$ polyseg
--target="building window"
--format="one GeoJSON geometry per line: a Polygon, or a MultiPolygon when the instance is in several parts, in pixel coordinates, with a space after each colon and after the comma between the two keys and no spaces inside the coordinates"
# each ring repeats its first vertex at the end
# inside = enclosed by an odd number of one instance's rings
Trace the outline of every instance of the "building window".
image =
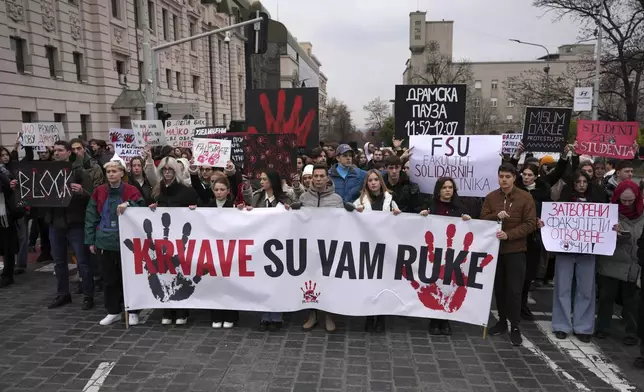
{"type": "Polygon", "coordinates": [[[513,115],[507,115],[506,118],[506,123],[508,124],[512,124],[513,122],[513,115]]]}
{"type": "Polygon", "coordinates": [[[81,134],[86,140],[90,129],[90,115],[86,115],[82,114],[80,116],[81,134]]]}
{"type": "Polygon", "coordinates": [[[168,22],[169,24],[168,16],[168,12],[167,10],[162,8],[162,29],[163,39],[166,40],[168,39],[168,22]]]}
{"type": "Polygon", "coordinates": [[[176,83],[177,89],[178,91],[182,91],[181,77],[181,73],[180,72],[176,72],[176,83]]]}
{"type": "Polygon", "coordinates": [[[24,112],[23,110],[22,115],[22,122],[25,123],[32,123],[37,122],[36,117],[36,113],[34,112],[24,112]]]}
{"type": "Polygon", "coordinates": [[[494,108],[498,107],[498,102],[497,98],[491,98],[491,106],[494,108]]]}
{"type": "Polygon", "coordinates": [[[421,21],[419,20],[417,20],[414,22],[416,26],[420,26],[421,25],[421,21]]]}
{"type": "Polygon", "coordinates": [[[223,114],[223,125],[227,127],[228,127],[227,116],[226,114],[223,114]]]}
{"type": "Polygon", "coordinates": [[[148,8],[148,21],[149,29],[154,32],[156,23],[156,17],[154,4],[151,0],[147,2],[148,8]]]}
{"type": "Polygon", "coordinates": [[[15,56],[16,66],[17,72],[24,74],[25,72],[25,40],[18,37],[10,37],[10,44],[11,48],[14,52],[15,56]]]}
{"type": "Polygon", "coordinates": [[[414,40],[421,40],[421,35],[415,35],[414,38],[414,40]]]}
{"type": "Polygon", "coordinates": [[[492,80],[491,85],[491,89],[494,90],[498,89],[498,80],[492,80]]]}
{"type": "Polygon", "coordinates": [[[171,90],[172,90],[172,72],[170,69],[166,69],[166,76],[167,88],[171,90]]]}
{"type": "Polygon", "coordinates": [[[490,119],[491,124],[496,124],[497,118],[497,116],[496,115],[492,115],[491,114],[490,119]]]}
{"type": "Polygon", "coordinates": [[[179,29],[180,31],[179,21],[178,17],[175,15],[174,14],[172,18],[173,20],[173,34],[174,40],[178,40],[179,38],[179,29]]]}
{"type": "Polygon", "coordinates": [[[508,80],[507,83],[507,89],[512,89],[513,87],[513,82],[508,80]]]}
{"type": "Polygon", "coordinates": [[[507,106],[511,108],[513,108],[515,106],[514,101],[512,98],[508,98],[507,102],[507,106]]]}
{"type": "Polygon", "coordinates": [[[145,76],[144,64],[142,61],[138,61],[138,68],[139,84],[141,85],[145,84],[145,79],[144,74],[145,76]]]}
{"type": "Polygon", "coordinates": [[[238,79],[238,97],[240,102],[243,102],[242,91],[243,93],[243,80],[242,76],[239,76],[238,79]]]}
{"type": "Polygon", "coordinates": [[[224,100],[224,85],[222,84],[220,84],[220,99],[224,100]]]}
{"type": "Polygon", "coordinates": [[[478,113],[476,113],[474,119],[474,123],[475,125],[479,125],[480,123],[480,117],[478,113]]]}
{"type": "Polygon", "coordinates": [[[75,67],[77,81],[82,82],[83,72],[83,57],[82,53],[78,52],[73,52],[73,59],[75,67]]]}
{"type": "Polygon", "coordinates": [[[480,80],[476,80],[475,83],[475,89],[481,89],[482,85],[482,82],[480,80]]]}
{"type": "Polygon", "coordinates": [[[124,77],[126,73],[125,65],[125,61],[120,60],[116,60],[116,70],[118,75],[119,83],[121,84],[125,84],[124,77]]]}
{"type": "Polygon", "coordinates": [[[244,118],[244,105],[241,101],[239,104],[239,113],[240,119],[243,118],[244,118]]]}
{"type": "Polygon", "coordinates": [[[474,101],[474,107],[478,107],[476,108],[480,107],[481,101],[481,99],[480,98],[476,98],[474,101]]]}
{"type": "Polygon", "coordinates": [[[134,11],[135,27],[139,29],[141,28],[140,17],[139,6],[139,2],[138,0],[134,0],[133,3],[134,7],[134,11]]]}
{"type": "Polygon", "coordinates": [[[121,15],[120,9],[121,7],[121,3],[120,5],[121,0],[110,0],[111,6],[111,11],[112,17],[117,19],[121,19],[120,15],[121,15]]]}
{"type": "MultiPolygon", "coordinates": [[[[195,24],[194,22],[190,22],[189,27],[189,32],[190,36],[192,36],[196,35],[195,24]]],[[[190,41],[190,47],[191,51],[197,51],[197,40],[194,40],[190,41]]]]}
{"type": "Polygon", "coordinates": [[[46,57],[48,61],[49,71],[51,79],[52,78],[56,78],[56,74],[57,72],[56,68],[57,58],[57,49],[53,46],[47,45],[46,47],[45,45],[46,53],[46,57]]]}
{"type": "Polygon", "coordinates": [[[129,116],[120,116],[119,119],[119,127],[122,129],[130,129],[132,128],[131,119],[129,116]]]}
{"type": "Polygon", "coordinates": [[[60,113],[54,113],[54,122],[57,123],[62,123],[65,130],[67,130],[66,118],[66,114],[60,113]]]}
{"type": "Polygon", "coordinates": [[[72,5],[78,6],[78,0],[68,0],[68,3],[72,5]]]}
{"type": "Polygon", "coordinates": [[[221,64],[223,63],[223,59],[222,44],[220,40],[218,39],[217,38],[217,42],[218,60],[219,64],[221,64]]]}
{"type": "Polygon", "coordinates": [[[199,77],[194,75],[192,77],[192,85],[193,93],[198,94],[199,90],[199,77]]]}

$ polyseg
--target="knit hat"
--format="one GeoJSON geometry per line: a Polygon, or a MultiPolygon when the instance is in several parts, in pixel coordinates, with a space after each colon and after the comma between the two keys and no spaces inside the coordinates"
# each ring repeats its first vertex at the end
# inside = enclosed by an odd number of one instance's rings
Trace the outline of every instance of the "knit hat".
{"type": "Polygon", "coordinates": [[[310,175],[311,177],[313,174],[313,170],[314,166],[309,164],[304,167],[302,174],[302,176],[310,175]]]}
{"type": "Polygon", "coordinates": [[[167,167],[173,169],[175,174],[175,178],[179,179],[181,175],[181,169],[176,159],[172,157],[164,157],[159,163],[157,167],[157,175],[159,179],[163,178],[163,168],[167,167]]]}
{"type": "Polygon", "coordinates": [[[554,163],[555,161],[554,157],[550,155],[546,155],[541,158],[539,162],[540,165],[546,165],[544,164],[554,163]]]}

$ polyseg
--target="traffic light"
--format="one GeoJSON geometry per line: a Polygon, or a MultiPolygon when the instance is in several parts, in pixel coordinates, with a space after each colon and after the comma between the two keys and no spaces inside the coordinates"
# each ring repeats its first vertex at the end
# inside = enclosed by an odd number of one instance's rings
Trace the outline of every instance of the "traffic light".
{"type": "MultiPolygon", "coordinates": [[[[269,17],[267,13],[263,12],[259,12],[259,16],[263,19],[259,24],[259,30],[256,30],[256,23],[246,26],[247,32],[245,36],[249,38],[246,42],[246,53],[255,54],[263,54],[267,52],[268,38],[268,31],[269,17]]],[[[251,12],[248,17],[252,19],[256,18],[257,13],[251,12]]]]}

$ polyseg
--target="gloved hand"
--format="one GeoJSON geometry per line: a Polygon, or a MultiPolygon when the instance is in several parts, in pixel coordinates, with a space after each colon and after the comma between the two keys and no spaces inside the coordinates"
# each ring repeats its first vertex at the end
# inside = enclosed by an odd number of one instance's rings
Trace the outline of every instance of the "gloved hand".
{"type": "Polygon", "coordinates": [[[355,206],[351,203],[345,202],[344,205],[345,210],[351,212],[355,210],[355,206]]]}
{"type": "Polygon", "coordinates": [[[296,202],[292,204],[291,203],[290,208],[294,210],[298,210],[302,207],[302,203],[300,202],[296,202]]]}

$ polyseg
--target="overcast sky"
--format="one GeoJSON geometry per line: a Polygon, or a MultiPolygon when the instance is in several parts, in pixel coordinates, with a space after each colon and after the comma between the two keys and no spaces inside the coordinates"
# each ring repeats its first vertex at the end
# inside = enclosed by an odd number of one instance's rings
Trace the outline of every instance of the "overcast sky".
{"type": "Polygon", "coordinates": [[[531,6],[531,0],[496,0],[492,1],[468,0],[435,1],[423,0],[261,0],[273,19],[281,21],[298,41],[310,41],[313,45],[313,52],[322,64],[322,70],[328,78],[328,95],[345,102],[352,111],[354,121],[359,128],[364,126],[365,112],[361,109],[365,103],[378,96],[385,100],[394,99],[394,85],[401,83],[406,61],[409,57],[409,13],[419,9],[427,12],[427,20],[454,20],[454,59],[466,58],[472,61],[528,60],[545,55],[543,48],[527,46],[507,41],[511,38],[546,45],[552,54],[559,45],[577,42],[577,25],[567,20],[556,22],[553,16],[531,6]]]}

